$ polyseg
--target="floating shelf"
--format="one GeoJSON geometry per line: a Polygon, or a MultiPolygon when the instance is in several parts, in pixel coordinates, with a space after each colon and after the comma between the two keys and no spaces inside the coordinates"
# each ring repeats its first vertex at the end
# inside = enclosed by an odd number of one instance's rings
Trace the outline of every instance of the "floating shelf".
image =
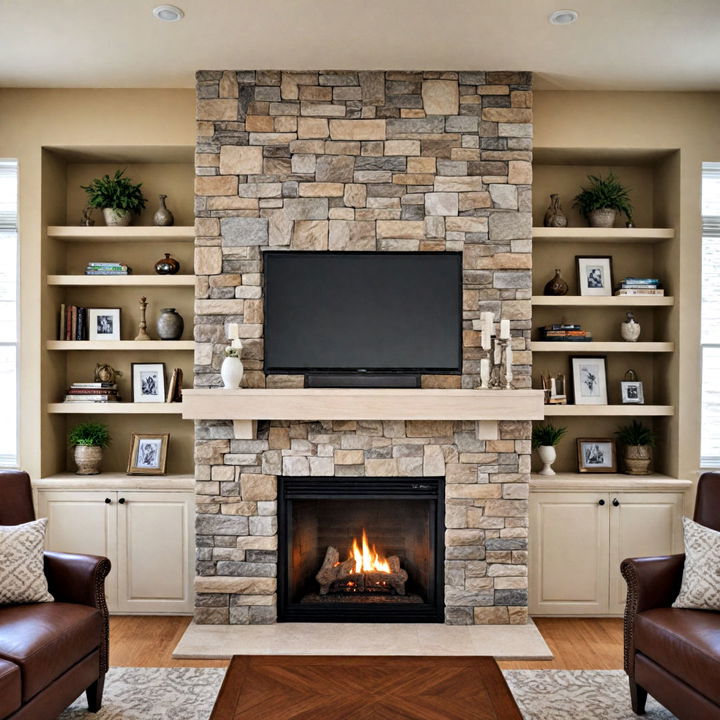
{"type": "Polygon", "coordinates": [[[674,306],[675,298],[671,296],[618,296],[602,297],[580,296],[555,296],[533,295],[531,301],[533,306],[572,307],[587,307],[591,308],[614,307],[663,307],[674,306]]]}
{"type": "Polygon", "coordinates": [[[78,226],[47,226],[47,237],[70,242],[100,241],[111,242],[146,241],[165,242],[169,241],[186,242],[194,242],[195,234],[194,226],[172,226],[168,227],[140,226],[121,227],[117,226],[94,226],[90,227],[78,226]]]}
{"type": "Polygon", "coordinates": [[[159,340],[141,341],[128,340],[122,341],[66,341],[52,340],[47,342],[46,349],[57,351],[95,351],[99,350],[108,351],[190,351],[194,350],[195,341],[163,341],[159,340]]]}
{"type": "Polygon", "coordinates": [[[554,416],[572,416],[579,417],[588,416],[592,417],[603,416],[674,416],[674,407],[663,405],[635,405],[631,404],[621,405],[569,405],[544,405],[545,417],[554,416]]]}
{"type": "Polygon", "coordinates": [[[662,242],[673,239],[676,235],[673,228],[583,228],[579,227],[559,228],[532,227],[533,240],[540,241],[594,243],[602,242],[615,243],[646,243],[650,244],[662,242]]]}
{"type": "Polygon", "coordinates": [[[194,476],[190,474],[169,474],[161,476],[130,476],[122,472],[102,472],[97,475],[85,476],[69,473],[60,473],[33,480],[32,485],[36,489],[89,490],[107,489],[112,490],[134,490],[138,489],[155,490],[165,490],[194,489],[194,476]]]}
{"type": "Polygon", "coordinates": [[[163,286],[169,287],[180,286],[194,286],[195,280],[195,275],[131,275],[48,275],[47,280],[48,285],[59,286],[163,286]]]}
{"type": "Polygon", "coordinates": [[[112,403],[76,402],[50,403],[47,407],[48,414],[87,414],[120,415],[125,414],[148,415],[182,414],[182,403],[143,403],[121,402],[112,403]]]}
{"type": "Polygon", "coordinates": [[[573,490],[584,490],[601,492],[606,491],[630,491],[638,489],[649,490],[675,490],[682,493],[693,485],[692,481],[673,477],[657,473],[641,476],[636,476],[619,473],[587,473],[559,472],[553,476],[544,476],[536,473],[531,475],[530,484],[531,490],[535,491],[556,490],[560,491],[573,490]]]}
{"type": "Polygon", "coordinates": [[[532,341],[530,350],[534,352],[569,352],[575,354],[614,353],[649,353],[674,352],[674,342],[606,342],[602,341],[582,342],[573,341],[563,342],[532,341]]]}

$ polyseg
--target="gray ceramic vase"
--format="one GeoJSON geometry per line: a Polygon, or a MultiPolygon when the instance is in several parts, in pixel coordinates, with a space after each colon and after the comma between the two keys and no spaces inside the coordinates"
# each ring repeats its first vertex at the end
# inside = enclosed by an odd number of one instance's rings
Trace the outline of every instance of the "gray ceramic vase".
{"type": "Polygon", "coordinates": [[[162,340],[179,340],[183,334],[184,326],[184,321],[181,315],[177,312],[175,308],[163,308],[157,320],[157,331],[158,337],[162,340]]]}

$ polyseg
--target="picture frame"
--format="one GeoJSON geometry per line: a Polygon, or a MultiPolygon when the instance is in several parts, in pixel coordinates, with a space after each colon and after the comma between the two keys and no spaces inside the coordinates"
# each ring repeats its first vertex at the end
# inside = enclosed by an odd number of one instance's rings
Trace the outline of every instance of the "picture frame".
{"type": "Polygon", "coordinates": [[[93,341],[119,341],[121,338],[121,312],[120,308],[88,308],[88,340],[93,341]]]}
{"type": "Polygon", "coordinates": [[[617,455],[616,442],[614,438],[577,438],[578,472],[583,473],[612,473],[617,472],[617,455]]]}
{"type": "Polygon", "coordinates": [[[608,405],[607,367],[607,357],[603,355],[594,356],[584,355],[570,357],[573,397],[574,405],[608,405]]]}
{"type": "Polygon", "coordinates": [[[165,384],[165,363],[159,362],[154,363],[131,363],[131,378],[133,402],[140,403],[162,403],[166,402],[165,384]]]}
{"type": "Polygon", "coordinates": [[[620,381],[621,391],[621,400],[622,404],[644,404],[644,395],[643,382],[638,380],[628,381],[620,381]]]}
{"type": "Polygon", "coordinates": [[[131,439],[127,470],[127,475],[166,475],[167,456],[170,433],[150,434],[142,434],[132,433],[131,439]]]}
{"type": "Polygon", "coordinates": [[[612,296],[614,287],[613,274],[612,256],[576,256],[576,262],[578,293],[582,296],[612,296]]]}

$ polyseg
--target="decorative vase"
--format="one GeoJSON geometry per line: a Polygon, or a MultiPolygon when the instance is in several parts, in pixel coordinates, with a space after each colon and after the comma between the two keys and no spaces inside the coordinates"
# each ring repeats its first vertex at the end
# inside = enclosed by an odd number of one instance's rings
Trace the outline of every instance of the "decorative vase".
{"type": "Polygon", "coordinates": [[[644,445],[631,445],[625,446],[623,456],[626,473],[632,475],[646,475],[650,473],[651,455],[651,450],[650,446],[644,445]]]}
{"type": "Polygon", "coordinates": [[[163,258],[156,263],[154,267],[157,274],[164,275],[170,275],[177,274],[180,268],[180,264],[179,261],[171,257],[170,253],[165,253],[163,258]]]}
{"type": "Polygon", "coordinates": [[[77,466],[76,474],[81,475],[92,475],[99,474],[103,454],[101,446],[76,445],[74,449],[74,459],[77,466]]]}
{"type": "Polygon", "coordinates": [[[107,226],[126,226],[130,225],[133,218],[133,214],[131,211],[127,210],[112,208],[104,208],[102,210],[105,222],[107,226]]]}
{"type": "Polygon", "coordinates": [[[544,286],[544,295],[549,296],[563,296],[567,294],[569,289],[567,282],[561,277],[561,272],[559,269],[555,269],[555,276],[544,286]]]}
{"type": "Polygon", "coordinates": [[[240,357],[225,357],[221,367],[221,375],[223,382],[225,388],[234,389],[239,387],[244,373],[244,368],[240,357]]]}
{"type": "Polygon", "coordinates": [[[558,194],[550,194],[550,203],[544,217],[544,227],[566,227],[568,222],[560,204],[558,194]]]}
{"type": "Polygon", "coordinates": [[[614,225],[617,212],[615,209],[609,208],[603,208],[588,212],[588,219],[590,227],[599,228],[612,228],[614,225]]]}
{"type": "Polygon", "coordinates": [[[557,458],[555,447],[551,446],[540,446],[538,449],[538,455],[544,467],[539,472],[540,475],[553,476],[557,473],[551,468],[552,464],[557,458]]]}
{"type": "Polygon", "coordinates": [[[620,324],[621,338],[627,342],[635,342],[639,339],[641,331],[641,326],[635,319],[633,313],[627,311],[626,315],[627,319],[620,324]]]}
{"type": "Polygon", "coordinates": [[[153,220],[153,224],[156,226],[172,226],[174,223],[174,217],[171,211],[166,206],[165,201],[168,195],[160,194],[159,197],[160,204],[158,210],[154,213],[153,220]]]}
{"type": "Polygon", "coordinates": [[[175,308],[163,308],[158,318],[156,327],[158,335],[161,340],[177,340],[181,338],[184,328],[184,321],[181,315],[177,312],[175,308]]]}

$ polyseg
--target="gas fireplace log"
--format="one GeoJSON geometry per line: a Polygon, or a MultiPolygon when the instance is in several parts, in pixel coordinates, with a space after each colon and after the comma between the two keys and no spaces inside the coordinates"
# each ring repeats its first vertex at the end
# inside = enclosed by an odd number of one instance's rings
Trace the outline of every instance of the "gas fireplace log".
{"type": "Polygon", "coordinates": [[[389,556],[388,561],[391,571],[390,573],[377,572],[367,573],[355,573],[355,563],[353,558],[340,562],[338,549],[328,546],[322,566],[316,575],[316,580],[320,586],[319,595],[328,595],[333,584],[348,579],[352,585],[361,591],[373,592],[384,586],[392,588],[399,595],[405,595],[405,587],[408,577],[407,572],[401,568],[398,556],[389,556]]]}

